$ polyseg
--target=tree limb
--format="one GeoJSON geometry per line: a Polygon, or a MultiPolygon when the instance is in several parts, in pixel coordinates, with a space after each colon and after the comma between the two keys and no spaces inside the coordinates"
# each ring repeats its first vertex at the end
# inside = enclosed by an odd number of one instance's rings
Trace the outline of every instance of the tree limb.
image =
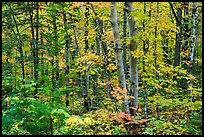
{"type": "Polygon", "coordinates": [[[178,19],[178,17],[177,17],[172,4],[170,1],[169,3],[173,13],[176,20],[176,23],[177,21],[180,25],[181,23],[178,19]]]}

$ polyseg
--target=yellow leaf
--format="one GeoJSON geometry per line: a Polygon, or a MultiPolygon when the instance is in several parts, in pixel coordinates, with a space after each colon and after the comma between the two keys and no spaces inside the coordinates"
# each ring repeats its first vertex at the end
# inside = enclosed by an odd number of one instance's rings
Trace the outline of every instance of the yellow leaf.
{"type": "Polygon", "coordinates": [[[129,96],[129,98],[134,99],[136,98],[133,96],[129,96]]]}
{"type": "Polygon", "coordinates": [[[125,127],[122,127],[121,130],[122,132],[126,132],[126,131],[125,127]]]}
{"type": "Polygon", "coordinates": [[[119,100],[118,103],[121,104],[123,103],[123,100],[119,100]]]}
{"type": "Polygon", "coordinates": [[[120,89],[121,94],[122,93],[126,93],[127,91],[125,88],[124,89],[120,89]]]}
{"type": "Polygon", "coordinates": [[[129,97],[130,96],[125,95],[125,99],[127,99],[128,101],[129,97]]]}
{"type": "Polygon", "coordinates": [[[69,119],[68,118],[66,123],[69,125],[73,125],[78,124],[76,125],[83,124],[85,123],[81,120],[79,116],[73,116],[71,117],[69,119]]]}
{"type": "Polygon", "coordinates": [[[84,123],[88,125],[92,125],[94,122],[95,121],[91,118],[86,117],[84,120],[84,123]]]}
{"type": "Polygon", "coordinates": [[[122,98],[120,96],[116,96],[116,99],[119,100],[122,98]]]}
{"type": "Polygon", "coordinates": [[[117,67],[113,64],[109,64],[107,67],[110,72],[111,72],[117,69],[117,67]]]}

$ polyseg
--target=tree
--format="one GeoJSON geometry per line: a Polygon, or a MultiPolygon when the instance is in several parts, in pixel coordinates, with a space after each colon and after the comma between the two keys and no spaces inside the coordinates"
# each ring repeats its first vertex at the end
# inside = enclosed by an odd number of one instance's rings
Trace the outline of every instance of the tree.
{"type": "MultiPolygon", "coordinates": [[[[39,61],[38,56],[38,36],[39,38],[38,33],[39,19],[39,6],[37,1],[36,3],[36,17],[37,15],[36,22],[36,37],[34,47],[33,51],[34,50],[35,50],[34,55],[35,56],[34,59],[34,76],[35,82],[38,82],[38,65],[39,61]]],[[[38,94],[37,93],[37,89],[38,85],[37,87],[38,84],[36,84],[36,87],[34,95],[38,94]]]]}
{"type": "Polygon", "coordinates": [[[170,5],[175,18],[176,18],[176,24],[178,28],[178,33],[176,35],[176,42],[174,56],[174,67],[175,67],[180,65],[180,51],[182,36],[181,37],[182,27],[181,29],[182,21],[182,11],[181,7],[178,7],[177,12],[177,16],[174,10],[173,5],[169,2],[170,5]]]}
{"type": "MultiPolygon", "coordinates": [[[[144,116],[147,120],[148,115],[147,110],[147,85],[145,80],[142,81],[144,81],[143,86],[144,84],[144,116]]],[[[146,41],[144,41],[143,44],[143,51],[145,54],[146,50],[146,41]]],[[[146,73],[145,65],[144,56],[143,59],[143,73],[146,73]]],[[[145,32],[146,28],[146,22],[144,19],[143,24],[143,29],[145,32]]],[[[146,2],[144,2],[144,15],[146,15],[146,2]]],[[[147,122],[146,125],[147,127],[147,122]]]]}
{"type": "Polygon", "coordinates": [[[128,73],[127,75],[128,72],[127,71],[127,66],[128,68],[127,63],[126,55],[127,57],[126,52],[127,47],[126,44],[126,38],[125,40],[126,36],[126,32],[127,28],[126,30],[127,22],[127,8],[126,10],[127,6],[127,2],[125,2],[124,5],[124,16],[123,14],[124,18],[123,16],[124,21],[123,26],[123,35],[124,39],[123,54],[123,60],[124,70],[126,80],[127,78],[128,73]]]}
{"type": "MultiPolygon", "coordinates": [[[[132,52],[135,50],[137,50],[137,44],[134,39],[134,38],[136,35],[137,30],[136,23],[134,19],[134,17],[130,16],[131,13],[133,9],[132,7],[132,3],[131,2],[127,2],[127,12],[129,17],[128,18],[129,37],[133,40],[130,41],[130,50],[129,48],[130,60],[130,90],[131,94],[135,97],[134,98],[131,102],[131,106],[137,108],[138,106],[138,71],[137,62],[137,58],[133,57],[132,52]]],[[[136,115],[136,110],[134,109],[131,110],[131,115],[136,115]]]]}
{"type": "MultiPolygon", "coordinates": [[[[83,82],[84,88],[83,92],[84,102],[84,106],[88,112],[89,110],[90,112],[91,104],[90,99],[88,95],[89,85],[89,79],[90,77],[88,71],[89,73],[89,66],[88,69],[86,69],[82,78],[83,78],[84,84],[83,82]]],[[[89,31],[88,33],[89,18],[89,8],[87,4],[85,6],[85,18],[86,16],[85,23],[85,29],[84,27],[85,33],[85,41],[84,39],[85,45],[85,54],[88,53],[89,48],[88,37],[87,39],[88,35],[89,31]]],[[[87,62],[85,62],[85,66],[87,67],[88,66],[87,62]]]]}
{"type": "MultiPolygon", "coordinates": [[[[194,54],[195,50],[194,52],[195,44],[195,33],[196,19],[196,2],[193,2],[192,18],[192,22],[191,37],[191,47],[190,62],[190,68],[189,66],[190,72],[189,71],[190,75],[192,75],[193,65],[194,58],[194,54]]],[[[189,87],[192,87],[193,85],[193,80],[191,79],[190,78],[189,87]]],[[[188,93],[190,96],[192,92],[192,90],[189,90],[188,93]]],[[[190,98],[190,102],[194,101],[192,99],[192,95],[190,98]]]]}
{"type": "MultiPolygon", "coordinates": [[[[127,90],[126,89],[126,83],[124,71],[123,61],[122,50],[123,50],[120,42],[120,37],[118,25],[117,19],[117,15],[116,4],[115,2],[111,2],[110,16],[112,31],[114,38],[115,53],[116,63],[118,75],[118,79],[120,88],[127,90]]],[[[124,98],[124,102],[123,111],[127,113],[130,113],[129,107],[129,103],[127,99],[124,98]]]]}

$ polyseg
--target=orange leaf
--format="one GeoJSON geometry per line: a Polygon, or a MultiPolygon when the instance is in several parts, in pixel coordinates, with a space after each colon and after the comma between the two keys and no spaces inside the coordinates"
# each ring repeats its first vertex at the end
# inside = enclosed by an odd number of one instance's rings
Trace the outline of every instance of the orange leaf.
{"type": "Polygon", "coordinates": [[[123,103],[123,100],[119,100],[118,103],[121,104],[123,103]]]}
{"type": "Polygon", "coordinates": [[[145,119],[141,119],[140,122],[140,124],[145,123],[148,121],[145,119]]]}
{"type": "Polygon", "coordinates": [[[137,110],[139,108],[137,107],[130,107],[130,109],[137,110]]]}

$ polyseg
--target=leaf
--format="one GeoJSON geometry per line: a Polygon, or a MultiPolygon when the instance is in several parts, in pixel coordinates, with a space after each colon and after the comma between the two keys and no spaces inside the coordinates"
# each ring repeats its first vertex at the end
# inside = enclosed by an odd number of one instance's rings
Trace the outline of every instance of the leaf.
{"type": "Polygon", "coordinates": [[[134,99],[136,98],[133,96],[129,96],[129,98],[134,99]]]}
{"type": "Polygon", "coordinates": [[[65,110],[61,109],[54,109],[53,111],[52,109],[51,115],[55,114],[53,113],[64,114],[65,116],[66,117],[70,117],[70,116],[65,110]]]}
{"type": "Polygon", "coordinates": [[[122,127],[121,130],[122,132],[126,132],[126,131],[125,127],[122,127]]]}
{"type": "Polygon", "coordinates": [[[117,100],[121,100],[122,98],[122,96],[117,95],[116,98],[117,100]]]}
{"type": "Polygon", "coordinates": [[[39,120],[43,119],[44,117],[44,115],[40,117],[39,120]]]}
{"type": "Polygon", "coordinates": [[[87,118],[83,118],[85,119],[83,120],[85,124],[90,125],[94,124],[94,120],[91,118],[85,117],[87,118]]]}
{"type": "Polygon", "coordinates": [[[134,107],[130,107],[130,109],[137,110],[138,108],[138,106],[134,107]]]}
{"type": "Polygon", "coordinates": [[[119,100],[118,103],[121,104],[123,103],[123,100],[119,100]]]}

